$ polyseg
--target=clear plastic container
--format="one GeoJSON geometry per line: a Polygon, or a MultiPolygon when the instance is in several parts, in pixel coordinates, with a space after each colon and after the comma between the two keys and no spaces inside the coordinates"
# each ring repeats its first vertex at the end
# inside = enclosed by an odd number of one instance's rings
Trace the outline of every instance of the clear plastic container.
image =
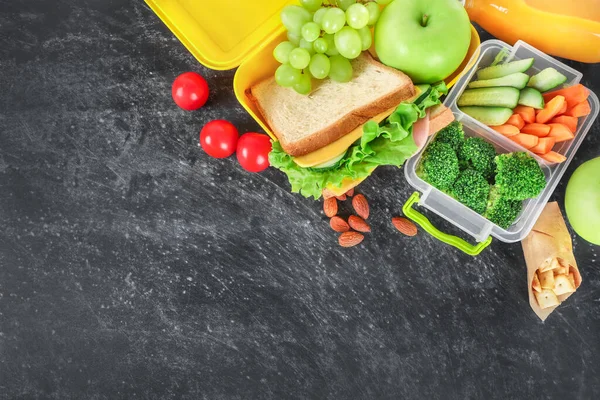
{"type": "MultiPolygon", "coordinates": [[[[513,225],[507,229],[501,228],[446,194],[440,191],[421,179],[416,175],[416,169],[425,148],[405,164],[405,174],[409,183],[421,193],[419,205],[439,215],[471,236],[478,242],[491,241],[490,235],[506,243],[519,242],[528,235],[591,127],[599,112],[600,106],[597,96],[590,91],[589,101],[592,111],[588,116],[580,118],[575,138],[552,149],[568,158],[561,164],[550,164],[533,153],[528,152],[537,160],[545,174],[547,185],[543,192],[536,198],[525,201],[520,215],[513,225]]],[[[509,50],[509,55],[505,61],[516,60],[533,57],[535,61],[534,66],[527,72],[532,75],[547,67],[553,67],[566,76],[568,81],[562,87],[570,86],[580,82],[582,74],[566,65],[519,40],[514,47],[498,40],[489,40],[481,44],[480,53],[472,69],[463,75],[449,94],[444,104],[453,111],[455,118],[463,124],[466,136],[480,137],[494,145],[498,153],[505,153],[528,150],[460,111],[456,102],[478,69],[490,65],[501,50],[509,50]]],[[[433,228],[434,236],[443,235],[433,228]]],[[[464,247],[451,243],[465,251],[464,247]]],[[[422,225],[428,231],[432,229],[422,225]]],[[[428,139],[430,143],[434,136],[428,139]]]]}

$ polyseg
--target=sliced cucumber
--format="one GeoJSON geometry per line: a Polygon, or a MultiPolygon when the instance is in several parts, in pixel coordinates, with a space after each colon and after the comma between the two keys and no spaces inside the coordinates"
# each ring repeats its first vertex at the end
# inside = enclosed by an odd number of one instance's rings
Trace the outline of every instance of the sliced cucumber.
{"type": "Polygon", "coordinates": [[[420,92],[419,96],[417,98],[413,103],[417,105],[421,103],[424,99],[428,97],[432,89],[431,90],[431,85],[427,84],[421,84],[419,85],[415,85],[419,88],[420,92]]]}
{"type": "Polygon", "coordinates": [[[478,79],[483,80],[499,78],[519,72],[525,72],[532,66],[534,62],[534,58],[522,59],[524,60],[513,61],[508,63],[500,64],[484,68],[478,71],[478,79]]]}
{"type": "Polygon", "coordinates": [[[529,87],[533,87],[541,92],[544,92],[552,89],[566,82],[567,77],[556,70],[556,69],[550,67],[543,70],[531,78],[528,84],[529,87]]]}
{"type": "Polygon", "coordinates": [[[511,87],[495,87],[491,88],[466,89],[458,100],[458,106],[481,106],[500,107],[515,108],[518,103],[520,92],[518,89],[511,87]]]}
{"type": "Polygon", "coordinates": [[[528,87],[521,90],[519,99],[517,104],[532,107],[536,109],[543,109],[545,104],[544,103],[544,99],[541,93],[537,90],[533,88],[528,87]]]}
{"type": "Polygon", "coordinates": [[[506,123],[513,113],[512,108],[496,107],[490,107],[470,106],[465,107],[461,107],[460,110],[466,114],[479,121],[487,125],[492,126],[497,126],[502,125],[506,123]]]}
{"type": "Polygon", "coordinates": [[[311,169],[320,171],[320,172],[336,168],[338,165],[339,161],[341,161],[347,152],[345,150],[344,152],[337,156],[323,163],[322,163],[309,168],[311,169]]]}
{"type": "Polygon", "coordinates": [[[468,88],[474,88],[497,87],[513,87],[519,89],[525,88],[530,78],[527,74],[519,72],[499,78],[484,80],[480,80],[471,82],[468,86],[468,88]]]}

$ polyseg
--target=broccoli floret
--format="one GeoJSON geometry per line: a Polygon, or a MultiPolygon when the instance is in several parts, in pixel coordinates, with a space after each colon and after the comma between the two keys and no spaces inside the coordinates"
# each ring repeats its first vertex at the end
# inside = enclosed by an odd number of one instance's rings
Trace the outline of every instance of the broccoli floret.
{"type": "Polygon", "coordinates": [[[448,192],[460,202],[480,214],[484,213],[486,209],[490,190],[490,185],[481,173],[472,169],[468,169],[461,172],[456,180],[448,192]]]}
{"type": "Polygon", "coordinates": [[[502,228],[507,229],[512,225],[522,210],[522,201],[518,200],[509,200],[499,193],[499,189],[495,184],[491,189],[488,199],[487,206],[484,216],[489,220],[502,228]]]}
{"type": "Polygon", "coordinates": [[[487,180],[494,176],[496,151],[493,145],[478,137],[472,137],[465,140],[459,150],[458,153],[459,162],[462,169],[470,168],[480,172],[487,180]]]}
{"type": "Polygon", "coordinates": [[[546,185],[545,177],[541,168],[533,158],[524,152],[511,153],[498,155],[495,159],[497,165],[495,178],[499,193],[508,200],[523,200],[536,197],[542,192],[546,185]]]}
{"type": "Polygon", "coordinates": [[[428,146],[423,155],[417,171],[417,175],[427,182],[440,190],[447,190],[456,179],[459,173],[458,160],[457,155],[450,145],[445,143],[433,142],[428,146]]]}
{"type": "Polygon", "coordinates": [[[453,149],[454,151],[458,152],[464,140],[464,132],[462,128],[462,123],[455,121],[449,125],[436,134],[435,141],[437,142],[449,144],[453,149]]]}

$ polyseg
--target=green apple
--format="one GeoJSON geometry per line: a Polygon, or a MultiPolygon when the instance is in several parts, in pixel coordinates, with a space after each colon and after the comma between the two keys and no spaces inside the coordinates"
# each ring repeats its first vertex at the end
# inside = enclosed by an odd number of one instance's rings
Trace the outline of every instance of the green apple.
{"type": "Polygon", "coordinates": [[[584,239],[596,245],[600,245],[600,157],[588,161],[578,167],[569,180],[566,191],[565,202],[565,206],[568,219],[574,230],[584,239]]]}
{"type": "Polygon", "coordinates": [[[400,70],[409,75],[415,83],[433,83],[444,79],[453,73],[461,64],[467,53],[470,44],[471,34],[470,22],[467,13],[458,0],[395,0],[383,10],[375,28],[375,48],[378,56],[382,63],[400,70]]]}

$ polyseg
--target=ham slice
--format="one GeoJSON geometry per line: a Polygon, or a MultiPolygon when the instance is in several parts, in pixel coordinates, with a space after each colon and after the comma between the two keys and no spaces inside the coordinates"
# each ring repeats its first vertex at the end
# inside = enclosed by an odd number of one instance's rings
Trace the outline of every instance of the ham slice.
{"type": "Polygon", "coordinates": [[[421,150],[426,143],[429,135],[430,111],[427,109],[425,117],[420,119],[413,124],[413,139],[418,148],[417,152],[421,150]]]}

